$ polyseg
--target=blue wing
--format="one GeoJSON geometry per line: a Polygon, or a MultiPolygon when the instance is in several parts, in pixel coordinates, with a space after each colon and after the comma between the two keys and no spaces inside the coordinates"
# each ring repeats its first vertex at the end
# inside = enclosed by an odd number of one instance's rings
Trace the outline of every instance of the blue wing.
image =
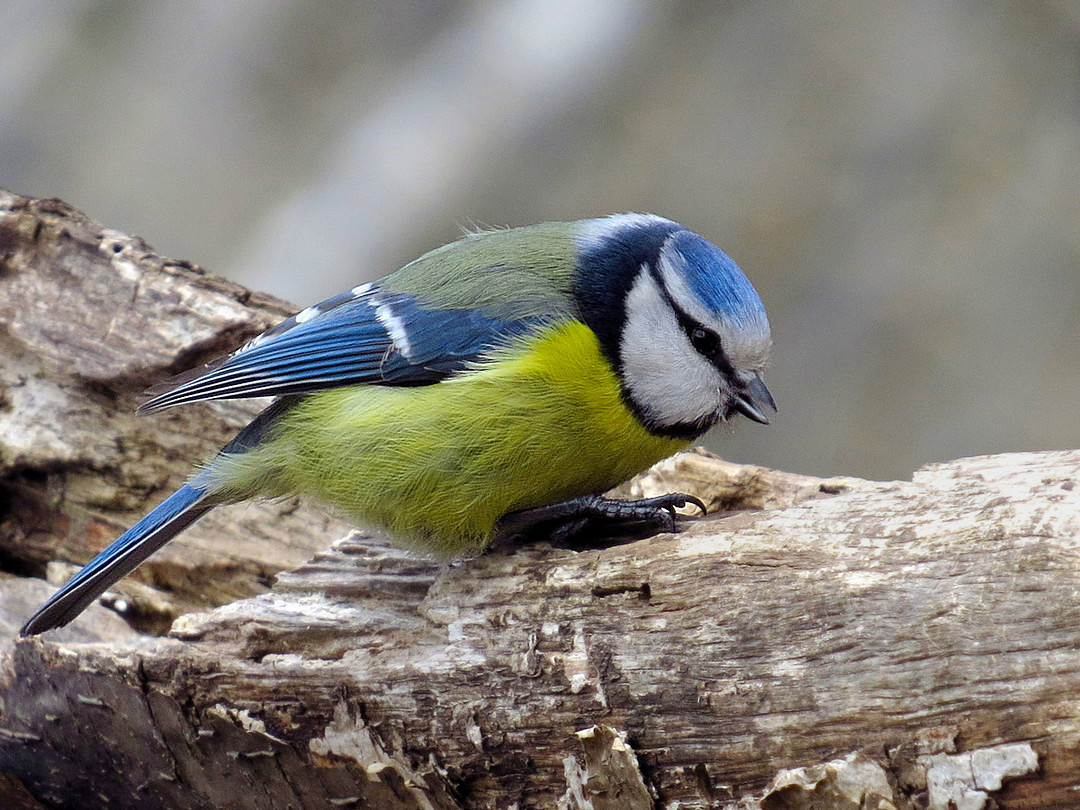
{"type": "Polygon", "coordinates": [[[434,383],[464,369],[488,350],[528,331],[547,318],[539,316],[501,318],[489,310],[426,308],[414,294],[383,291],[374,284],[364,284],[306,309],[260,335],[234,353],[169,381],[153,398],[141,406],[139,412],[155,412],[175,405],[213,399],[226,399],[297,394],[354,384],[419,385],[434,383]]]}

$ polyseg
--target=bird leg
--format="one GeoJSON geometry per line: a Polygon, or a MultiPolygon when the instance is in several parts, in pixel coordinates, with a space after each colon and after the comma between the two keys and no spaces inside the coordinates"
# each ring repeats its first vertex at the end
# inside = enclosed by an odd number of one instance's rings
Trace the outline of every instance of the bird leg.
{"type": "Polygon", "coordinates": [[[557,503],[510,512],[500,520],[497,534],[501,537],[516,535],[532,538],[546,536],[556,545],[575,549],[604,547],[625,541],[625,537],[611,536],[611,529],[624,529],[628,526],[632,531],[622,533],[641,537],[652,531],[674,532],[675,528],[675,508],[692,504],[706,514],[705,505],[696,497],[682,493],[670,493],[665,495],[632,501],[606,498],[596,493],[557,503]],[[602,529],[602,536],[586,536],[592,528],[602,529]]]}

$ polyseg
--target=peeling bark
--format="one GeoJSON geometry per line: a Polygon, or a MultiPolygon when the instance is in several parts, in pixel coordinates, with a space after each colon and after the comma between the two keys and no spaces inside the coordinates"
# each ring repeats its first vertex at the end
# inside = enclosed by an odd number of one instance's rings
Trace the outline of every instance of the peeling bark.
{"type": "MultiPolygon", "coordinates": [[[[0,553],[18,573],[44,574],[50,560],[82,564],[178,486],[196,465],[212,454],[261,409],[258,402],[199,405],[144,419],[133,414],[144,390],[174,373],[225,352],[289,314],[289,305],[209,275],[196,266],[159,257],[141,240],[103,228],[59,200],[27,200],[0,190],[0,553]]],[[[276,571],[299,564],[346,528],[319,511],[290,502],[218,511],[164,549],[117,589],[141,627],[162,632],[179,612],[263,592],[276,571]]],[[[54,582],[66,579],[72,569],[54,565],[54,582]]]]}
{"type": "MultiPolygon", "coordinates": [[[[56,635],[15,642],[10,636],[47,586],[33,579],[0,579],[0,619],[10,630],[0,648],[0,803],[14,807],[110,806],[172,808],[544,808],[626,810],[641,808],[1059,808],[1075,806],[1080,777],[1080,585],[1080,451],[967,458],[922,469],[909,481],[822,480],[732,465],[698,452],[667,461],[623,490],[647,495],[673,488],[696,494],[717,513],[680,524],[679,533],[579,554],[535,543],[444,567],[352,534],[305,506],[285,516],[280,505],[227,511],[143,569],[142,586],[121,598],[144,629],[192,605],[206,609],[178,617],[168,638],[137,633],[99,606],[56,635]]],[[[286,307],[157,256],[139,242],[102,229],[62,204],[0,195],[0,402],[0,481],[6,495],[0,549],[12,570],[40,574],[51,559],[84,560],[255,411],[239,406],[199,406],[150,420],[129,417],[139,390],[160,376],[230,346],[284,314],[286,307]]]]}

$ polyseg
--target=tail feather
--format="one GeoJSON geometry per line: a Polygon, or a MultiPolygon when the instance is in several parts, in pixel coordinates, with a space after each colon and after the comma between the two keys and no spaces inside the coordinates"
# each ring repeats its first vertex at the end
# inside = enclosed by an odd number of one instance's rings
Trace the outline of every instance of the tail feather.
{"type": "Polygon", "coordinates": [[[188,484],[178,490],[101,552],[77,573],[32,616],[20,630],[20,636],[35,635],[67,624],[114,583],[132,571],[158,549],[213,508],[217,502],[208,499],[206,489],[188,484]]]}
{"type": "Polygon", "coordinates": [[[217,491],[215,462],[227,456],[241,454],[255,447],[265,440],[278,417],[298,401],[298,397],[282,397],[270,405],[223,448],[216,459],[100,553],[76,574],[33,615],[19,631],[22,636],[38,634],[67,624],[81,612],[110,586],[133,570],[158,549],[217,505],[229,501],[217,491]]]}

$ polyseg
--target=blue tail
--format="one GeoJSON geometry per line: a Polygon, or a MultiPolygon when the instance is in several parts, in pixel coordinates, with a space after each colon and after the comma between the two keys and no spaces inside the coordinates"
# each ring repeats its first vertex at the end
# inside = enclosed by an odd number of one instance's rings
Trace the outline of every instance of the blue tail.
{"type": "Polygon", "coordinates": [[[188,484],[183,486],[101,552],[76,574],[33,615],[19,631],[22,636],[39,634],[50,629],[66,625],[109,587],[134,569],[149,556],[215,506],[216,502],[208,500],[206,489],[188,484]]]}
{"type": "MultiPolygon", "coordinates": [[[[66,625],[115,582],[132,571],[158,549],[217,505],[227,501],[214,493],[214,461],[100,553],[76,574],[33,615],[19,631],[22,636],[39,634],[50,629],[66,625]]],[[[298,401],[296,397],[282,397],[273,403],[242,430],[221,450],[218,457],[243,453],[258,445],[279,416],[298,401]]]]}

